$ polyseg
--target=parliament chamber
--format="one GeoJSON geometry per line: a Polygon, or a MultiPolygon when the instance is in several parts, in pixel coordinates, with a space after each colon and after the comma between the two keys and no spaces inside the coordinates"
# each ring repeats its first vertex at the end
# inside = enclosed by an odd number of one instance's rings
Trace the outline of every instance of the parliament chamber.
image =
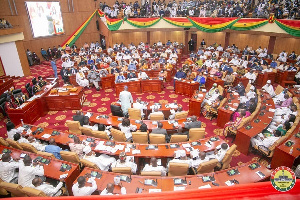
{"type": "Polygon", "coordinates": [[[180,0],[96,1],[19,1],[0,1],[0,198],[23,199],[35,198],[80,199],[201,199],[300,199],[300,149],[299,145],[300,131],[300,49],[300,26],[297,1],[242,1],[216,1],[180,0]]]}

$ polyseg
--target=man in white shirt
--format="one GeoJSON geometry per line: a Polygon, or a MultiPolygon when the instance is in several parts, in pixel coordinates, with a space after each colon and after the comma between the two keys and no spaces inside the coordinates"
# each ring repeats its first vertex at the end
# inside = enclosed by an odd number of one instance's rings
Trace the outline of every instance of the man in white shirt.
{"type": "Polygon", "coordinates": [[[161,176],[166,176],[166,172],[167,172],[166,168],[162,166],[158,166],[157,161],[158,160],[154,157],[153,156],[150,160],[150,164],[146,164],[142,171],[159,171],[161,172],[161,176]]]}
{"type": "Polygon", "coordinates": [[[27,140],[30,142],[28,143],[35,147],[38,151],[45,151],[45,146],[47,145],[44,145],[36,140],[33,136],[29,136],[27,140]]]}
{"type": "Polygon", "coordinates": [[[23,187],[29,187],[32,185],[32,181],[35,177],[36,175],[39,176],[44,176],[44,169],[42,165],[37,163],[32,163],[32,160],[30,156],[26,155],[23,160],[19,162],[19,173],[18,184],[22,186],[23,187]]]}
{"type": "Polygon", "coordinates": [[[85,146],[80,140],[77,136],[74,136],[73,138],[74,142],[72,143],[67,144],[69,145],[70,151],[77,153],[78,157],[81,159],[83,156],[83,150],[85,147],[85,146]]]}
{"type": "Polygon", "coordinates": [[[221,44],[215,49],[218,51],[223,51],[223,46],[222,48],[221,44]]]}
{"type": "Polygon", "coordinates": [[[86,174],[88,175],[78,177],[77,182],[77,183],[72,186],[72,191],[74,196],[88,196],[92,194],[97,188],[97,184],[95,180],[96,179],[91,178],[90,174],[86,174]],[[91,187],[87,186],[85,186],[86,181],[87,180],[85,179],[89,177],[90,178],[92,186],[91,187]]]}
{"type": "Polygon", "coordinates": [[[215,157],[219,162],[223,162],[222,161],[226,153],[229,149],[229,148],[228,144],[224,143],[220,144],[222,145],[217,146],[214,153],[215,153],[215,157]]]}
{"type": "Polygon", "coordinates": [[[208,159],[210,158],[206,157],[206,153],[201,151],[201,152],[196,151],[196,155],[192,155],[195,153],[191,153],[191,156],[193,156],[192,165],[193,168],[197,169],[200,164],[206,162],[210,160],[208,159]]]}
{"type": "Polygon", "coordinates": [[[136,109],[140,109],[141,111],[141,115],[143,116],[144,115],[143,110],[143,109],[147,109],[147,108],[143,103],[142,105],[141,100],[142,99],[138,98],[136,99],[136,103],[133,103],[133,108],[136,109]]]}
{"type": "Polygon", "coordinates": [[[128,159],[126,156],[125,152],[121,152],[119,156],[119,159],[115,162],[113,163],[111,167],[113,168],[116,167],[129,167],[131,168],[131,172],[134,174],[136,174],[137,168],[137,164],[133,161],[128,159]]]}
{"type": "Polygon", "coordinates": [[[43,180],[41,178],[37,177],[32,180],[32,188],[42,191],[48,196],[52,196],[50,197],[56,196],[60,196],[62,193],[61,189],[63,185],[64,179],[60,179],[60,181],[56,187],[55,187],[48,183],[43,182],[43,180]]]}
{"type": "Polygon", "coordinates": [[[176,112],[174,109],[170,109],[171,115],[169,117],[170,120],[175,119],[175,114],[177,113],[184,112],[182,109],[181,105],[180,108],[179,106],[176,112]]]}
{"type": "Polygon", "coordinates": [[[246,78],[248,78],[250,83],[254,83],[256,79],[256,76],[254,72],[252,71],[254,70],[250,70],[250,72],[247,72],[245,75],[246,78]]]}
{"type": "Polygon", "coordinates": [[[102,154],[99,156],[97,158],[95,152],[93,152],[90,146],[85,146],[85,148],[83,150],[84,154],[85,154],[83,158],[84,159],[96,164],[100,169],[104,171],[108,171],[112,163],[113,163],[117,160],[113,157],[111,157],[105,154],[102,154]]]}
{"type": "Polygon", "coordinates": [[[145,79],[149,78],[147,74],[145,74],[147,73],[140,70],[138,74],[138,78],[141,79],[145,79]]]}
{"type": "Polygon", "coordinates": [[[131,94],[128,90],[128,86],[124,86],[124,91],[120,92],[119,97],[119,99],[121,103],[121,108],[124,114],[124,115],[128,113],[128,108],[131,108],[131,103],[133,103],[133,99],[131,94]]]}
{"type": "Polygon", "coordinates": [[[266,85],[265,85],[261,88],[263,89],[268,93],[272,96],[270,97],[273,97],[277,95],[275,94],[273,86],[271,84],[271,80],[267,80],[266,85]]]}
{"type": "MultiPolygon", "coordinates": [[[[109,183],[108,183],[106,188],[102,191],[100,195],[114,195],[113,191],[114,191],[115,184],[109,183]]],[[[118,186],[121,187],[121,194],[126,194],[126,188],[121,185],[123,184],[119,183],[118,186]]]]}
{"type": "Polygon", "coordinates": [[[261,145],[267,148],[268,148],[274,144],[274,142],[275,142],[280,138],[281,134],[279,130],[276,130],[274,134],[274,136],[264,137],[265,136],[261,133],[259,134],[255,137],[251,138],[251,142],[252,146],[259,146],[261,145]]]}
{"type": "Polygon", "coordinates": [[[169,164],[173,162],[174,163],[187,163],[189,166],[190,167],[192,166],[192,162],[191,160],[187,158],[186,153],[186,151],[184,150],[178,150],[174,152],[175,154],[174,159],[170,160],[168,164],[168,168],[169,168],[169,164]]]}
{"type": "Polygon", "coordinates": [[[2,159],[0,162],[0,177],[2,180],[2,181],[10,183],[17,183],[18,181],[18,174],[16,171],[17,168],[19,168],[19,162],[13,161],[9,153],[6,153],[2,155],[2,159]]]}
{"type": "Polygon", "coordinates": [[[161,110],[160,112],[157,107],[154,107],[153,112],[149,114],[148,119],[150,119],[152,115],[161,114],[163,114],[161,110]]]}

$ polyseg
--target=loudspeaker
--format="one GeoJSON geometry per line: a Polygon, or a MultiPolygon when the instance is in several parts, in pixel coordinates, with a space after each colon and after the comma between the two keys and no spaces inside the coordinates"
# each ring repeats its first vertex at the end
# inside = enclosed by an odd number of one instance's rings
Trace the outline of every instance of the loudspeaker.
{"type": "Polygon", "coordinates": [[[99,22],[100,21],[96,20],[96,27],[99,32],[99,22]]]}

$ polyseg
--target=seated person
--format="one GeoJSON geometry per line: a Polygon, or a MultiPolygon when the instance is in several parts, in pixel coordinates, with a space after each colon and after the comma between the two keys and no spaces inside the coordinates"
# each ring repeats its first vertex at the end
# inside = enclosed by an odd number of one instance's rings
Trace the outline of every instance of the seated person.
{"type": "Polygon", "coordinates": [[[93,192],[97,190],[97,184],[95,180],[96,179],[90,179],[91,181],[92,186],[85,186],[86,182],[86,178],[90,178],[92,176],[89,174],[84,175],[86,176],[79,176],[77,180],[77,183],[72,186],[72,191],[74,196],[88,196],[92,194],[93,192]]]}
{"type": "Polygon", "coordinates": [[[38,151],[45,151],[45,149],[46,145],[42,144],[40,141],[36,140],[33,136],[29,136],[27,139],[29,143],[30,144],[35,147],[38,151]]]}
{"type": "Polygon", "coordinates": [[[153,171],[159,171],[161,172],[161,176],[166,176],[166,172],[167,172],[166,168],[162,166],[158,166],[157,161],[158,160],[154,157],[151,157],[150,162],[150,164],[146,164],[142,171],[148,171],[146,172],[153,171]]]}
{"type": "Polygon", "coordinates": [[[247,72],[245,75],[245,77],[249,79],[249,83],[252,83],[252,85],[255,81],[257,77],[256,76],[253,70],[250,70],[250,72],[247,72]]]}
{"type": "Polygon", "coordinates": [[[127,79],[137,78],[137,77],[134,71],[130,71],[127,75],[127,79]]]}
{"type": "Polygon", "coordinates": [[[232,85],[234,80],[234,77],[231,72],[227,72],[227,73],[224,79],[224,86],[232,85]]]}
{"type": "Polygon", "coordinates": [[[138,74],[138,78],[141,79],[148,79],[149,78],[147,74],[145,74],[147,73],[140,70],[138,74]]]}
{"type": "Polygon", "coordinates": [[[159,73],[158,76],[159,80],[161,80],[165,81],[167,76],[167,70],[166,72],[163,68],[159,73]]]}
{"type": "Polygon", "coordinates": [[[111,165],[116,162],[116,159],[113,157],[109,156],[105,154],[101,154],[101,155],[97,157],[94,151],[92,151],[91,147],[88,145],[84,147],[83,152],[84,154],[83,159],[87,160],[95,164],[99,167],[100,170],[107,171],[109,170],[111,165]]]}
{"type": "Polygon", "coordinates": [[[59,152],[63,150],[58,146],[57,145],[54,138],[50,138],[49,143],[50,144],[45,147],[45,152],[52,153],[55,157],[56,158],[61,160],[62,159],[60,154],[61,153],[59,152]]]}
{"type": "Polygon", "coordinates": [[[87,77],[87,78],[91,84],[92,82],[95,87],[98,92],[100,90],[99,83],[100,79],[101,81],[100,76],[100,74],[96,71],[95,70],[91,70],[87,77]]]}
{"type": "Polygon", "coordinates": [[[56,196],[60,196],[62,195],[62,191],[61,189],[63,185],[64,181],[64,179],[60,178],[59,181],[60,181],[55,188],[54,186],[53,186],[49,183],[44,182],[40,177],[37,177],[32,180],[32,188],[42,191],[48,196],[52,196],[50,197],[56,196]]]}
{"type": "Polygon", "coordinates": [[[22,137],[20,133],[15,133],[14,138],[13,136],[14,141],[18,142],[19,143],[27,143],[28,145],[29,142],[26,138],[22,137]]]}
{"type": "Polygon", "coordinates": [[[9,183],[13,183],[17,184],[18,182],[18,172],[15,170],[19,168],[19,164],[18,160],[20,159],[12,159],[10,153],[4,153],[0,162],[0,177],[2,181],[9,183]]]}
{"type": "Polygon", "coordinates": [[[136,103],[133,103],[133,108],[136,109],[140,109],[141,111],[141,116],[143,116],[144,115],[143,110],[148,108],[147,107],[147,106],[141,103],[141,99],[139,98],[137,98],[136,101],[136,103]]]}
{"type": "Polygon", "coordinates": [[[261,88],[271,95],[271,97],[273,97],[277,95],[275,94],[273,86],[271,85],[271,81],[269,80],[267,80],[266,85],[265,85],[261,88]]]}
{"type": "Polygon", "coordinates": [[[117,77],[115,82],[118,83],[124,82],[126,79],[124,75],[123,76],[123,72],[120,72],[120,73],[117,77]]]}
{"type": "Polygon", "coordinates": [[[191,120],[185,123],[185,127],[186,129],[197,128],[201,128],[201,121],[197,121],[197,116],[191,116],[190,119],[191,120]]]}
{"type": "Polygon", "coordinates": [[[197,150],[192,151],[190,154],[192,161],[191,160],[192,164],[192,167],[196,170],[197,170],[200,164],[205,162],[209,161],[209,157],[207,157],[205,152],[201,151],[199,152],[198,148],[197,150]]]}
{"type": "Polygon", "coordinates": [[[290,95],[286,93],[284,96],[285,100],[281,101],[275,103],[275,108],[289,107],[293,102],[293,101],[292,97],[288,96],[290,95]]]}
{"type": "Polygon", "coordinates": [[[170,138],[169,137],[168,133],[167,133],[166,129],[163,129],[163,124],[160,122],[157,123],[157,128],[152,130],[152,132],[150,133],[155,134],[161,134],[165,135],[166,143],[168,143],[170,138]]]}
{"type": "MultiPolygon", "coordinates": [[[[114,190],[115,184],[113,183],[108,183],[106,188],[103,190],[102,191],[100,194],[101,195],[113,195],[117,193],[114,193],[114,190]]],[[[121,181],[118,185],[121,189],[121,194],[126,194],[126,188],[122,186],[124,185],[121,184],[121,181]]]]}
{"type": "Polygon", "coordinates": [[[240,96],[244,96],[245,92],[245,88],[242,82],[239,82],[237,86],[234,87],[234,89],[240,96]]]}
{"type": "Polygon", "coordinates": [[[229,148],[228,144],[224,143],[220,144],[222,145],[217,146],[214,152],[215,156],[215,157],[219,162],[223,162],[222,161],[226,153],[229,149],[229,148]]]}
{"type": "Polygon", "coordinates": [[[84,122],[84,117],[85,117],[81,111],[76,111],[76,115],[73,116],[73,121],[79,121],[80,122],[80,126],[83,126],[84,122]]]}
{"type": "Polygon", "coordinates": [[[177,133],[174,133],[174,135],[185,135],[189,136],[189,132],[187,131],[183,131],[183,130],[182,126],[178,126],[177,133]]]}
{"type": "Polygon", "coordinates": [[[140,126],[140,130],[139,128],[138,132],[145,132],[149,133],[149,131],[147,125],[144,123],[143,122],[140,126]]]}
{"type": "Polygon", "coordinates": [[[88,116],[82,115],[84,116],[83,119],[83,123],[82,127],[88,128],[92,130],[97,131],[98,129],[98,124],[96,124],[93,126],[90,125],[89,118],[88,116]]]}
{"type": "Polygon", "coordinates": [[[182,109],[181,105],[180,108],[179,106],[176,112],[174,109],[170,109],[171,115],[169,117],[170,120],[175,119],[175,115],[176,113],[180,113],[184,112],[182,109]]]}
{"type": "Polygon", "coordinates": [[[121,121],[123,122],[118,125],[118,126],[120,130],[124,133],[127,140],[127,141],[131,141],[132,139],[132,134],[131,132],[136,130],[137,128],[137,126],[136,125],[132,125],[130,124],[130,120],[127,118],[125,118],[121,121]]]}
{"type": "Polygon", "coordinates": [[[38,83],[41,88],[45,85],[47,84],[47,82],[43,80],[44,79],[40,76],[38,76],[38,83]]]}
{"type": "Polygon", "coordinates": [[[149,114],[148,119],[151,119],[151,116],[158,114],[163,114],[162,111],[161,112],[157,106],[154,106],[153,111],[149,114]]]}
{"type": "Polygon", "coordinates": [[[224,136],[227,136],[228,132],[231,132],[237,130],[237,128],[241,123],[243,119],[244,119],[246,115],[246,111],[244,110],[242,110],[240,116],[236,117],[235,121],[232,121],[228,122],[224,125],[224,129],[223,132],[224,136]]]}
{"type": "Polygon", "coordinates": [[[16,128],[15,130],[15,126],[13,122],[9,121],[6,123],[7,134],[7,138],[13,139],[13,138],[15,134],[15,133],[20,132],[20,130],[19,132],[16,128]]]}
{"type": "Polygon", "coordinates": [[[184,150],[178,150],[174,152],[175,156],[174,154],[174,159],[170,160],[168,164],[168,168],[169,168],[169,164],[172,163],[187,163],[189,166],[190,167],[192,166],[192,162],[191,160],[187,158],[186,153],[186,151],[184,150]]]}
{"type": "Polygon", "coordinates": [[[217,89],[219,88],[215,89],[213,93],[210,93],[210,90],[207,94],[206,92],[206,95],[201,105],[202,108],[207,105],[210,105],[208,106],[212,105],[212,104],[220,95],[219,89],[217,89]]]}
{"type": "Polygon", "coordinates": [[[132,160],[126,157],[126,153],[125,152],[121,152],[119,156],[119,159],[111,165],[112,168],[117,167],[129,167],[131,168],[131,172],[134,174],[136,174],[137,168],[137,164],[133,162],[135,161],[133,160],[132,160]]]}
{"type": "Polygon", "coordinates": [[[251,144],[253,147],[256,146],[263,146],[267,148],[268,148],[274,144],[281,136],[281,132],[278,130],[277,129],[274,133],[274,136],[265,137],[262,133],[260,133],[255,137],[251,138],[251,144]]]}
{"type": "Polygon", "coordinates": [[[77,154],[80,159],[83,158],[84,153],[83,152],[83,148],[84,150],[85,146],[80,140],[77,136],[74,136],[73,138],[74,142],[72,143],[67,144],[69,145],[70,151],[77,153],[77,154]]]}
{"type": "Polygon", "coordinates": [[[76,73],[76,81],[79,86],[85,87],[89,87],[89,81],[85,78],[85,74],[84,73],[79,71],[79,72],[76,73]]]}
{"type": "Polygon", "coordinates": [[[211,105],[206,104],[201,110],[201,111],[203,115],[203,116],[208,117],[208,115],[210,112],[217,111],[218,108],[220,104],[223,99],[223,96],[219,95],[212,103],[211,105]]]}

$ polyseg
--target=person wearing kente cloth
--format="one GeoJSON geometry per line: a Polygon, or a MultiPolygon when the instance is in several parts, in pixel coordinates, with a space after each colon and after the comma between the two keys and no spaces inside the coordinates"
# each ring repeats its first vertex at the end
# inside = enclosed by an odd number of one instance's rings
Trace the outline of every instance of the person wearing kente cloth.
{"type": "Polygon", "coordinates": [[[32,87],[33,94],[34,94],[41,90],[41,88],[38,83],[37,80],[34,85],[32,87]]]}
{"type": "Polygon", "coordinates": [[[40,75],[38,78],[38,83],[41,88],[45,85],[47,84],[47,82],[43,80],[43,79],[40,75]]]}
{"type": "Polygon", "coordinates": [[[79,86],[85,87],[89,87],[89,81],[85,78],[85,74],[81,71],[80,71],[76,73],[76,81],[79,86]]]}
{"type": "Polygon", "coordinates": [[[21,94],[22,93],[18,93],[15,98],[15,101],[18,106],[21,106],[26,100],[26,96],[21,94]]]}

